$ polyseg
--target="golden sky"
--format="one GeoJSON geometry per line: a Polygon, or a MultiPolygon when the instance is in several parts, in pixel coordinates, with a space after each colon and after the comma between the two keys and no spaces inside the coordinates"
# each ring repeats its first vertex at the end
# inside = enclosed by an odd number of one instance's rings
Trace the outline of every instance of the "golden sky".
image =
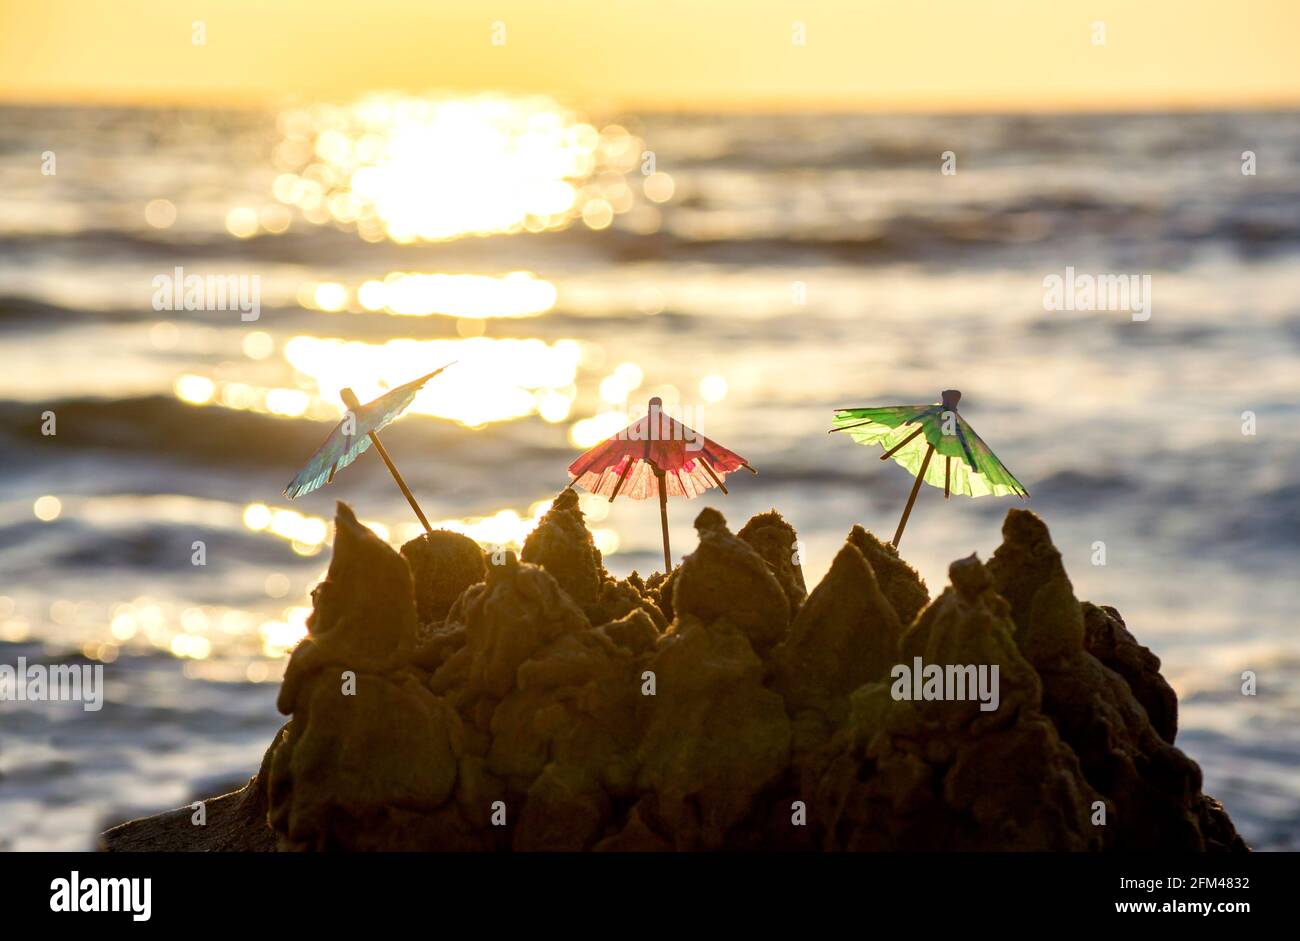
{"type": "Polygon", "coordinates": [[[574,104],[669,108],[1009,109],[1218,107],[1300,104],[1300,0],[625,0],[0,0],[0,98],[23,101],[198,103],[274,102],[293,95],[340,99],[371,89],[546,91],[574,104]],[[191,42],[194,20],[203,20],[206,45],[191,42]],[[1093,22],[1104,21],[1105,45],[1093,44],[1093,22]],[[801,23],[807,43],[793,42],[801,23]]]}

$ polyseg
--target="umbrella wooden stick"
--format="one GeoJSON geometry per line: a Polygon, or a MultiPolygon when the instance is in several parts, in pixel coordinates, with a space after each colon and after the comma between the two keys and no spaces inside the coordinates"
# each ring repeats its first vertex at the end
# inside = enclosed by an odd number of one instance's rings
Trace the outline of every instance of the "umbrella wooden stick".
{"type": "Polygon", "coordinates": [[[656,476],[659,499],[665,563],[665,575],[670,574],[672,570],[667,511],[666,473],[651,458],[653,443],[661,438],[663,430],[662,400],[656,395],[649,400],[646,423],[647,434],[643,459],[651,466],[656,476]]]}
{"type": "MultiPolygon", "coordinates": [[[[379,438],[376,432],[370,432],[369,437],[395,480],[398,486],[427,532],[431,535],[433,531],[430,524],[379,438]]],[[[350,388],[343,388],[340,393],[342,400],[355,417],[362,405],[350,388]]]]}
{"type": "Polygon", "coordinates": [[[909,435],[892,448],[887,451],[880,456],[880,460],[884,461],[889,458],[895,453],[916,437],[922,432],[923,428],[919,428],[909,435]]]}
{"type": "Polygon", "coordinates": [[[935,450],[934,445],[930,444],[904,510],[893,541],[896,550],[899,545],[904,528],[908,520],[919,490],[922,484],[931,459],[935,450]]]}
{"type": "Polygon", "coordinates": [[[951,461],[951,456],[945,456],[945,492],[944,490],[945,499],[948,499],[950,495],[951,461]]]}
{"type": "Polygon", "coordinates": [[[632,467],[637,462],[629,456],[627,463],[619,478],[614,489],[609,498],[611,504],[620,491],[632,467]]]}
{"type": "Polygon", "coordinates": [[[724,495],[728,495],[728,491],[725,485],[710,466],[706,458],[700,456],[699,461],[715,484],[719,487],[724,495]]]}
{"type": "Polygon", "coordinates": [[[655,466],[658,486],[665,566],[665,574],[671,573],[672,568],[668,526],[667,507],[666,478],[665,472],[655,466]]]}

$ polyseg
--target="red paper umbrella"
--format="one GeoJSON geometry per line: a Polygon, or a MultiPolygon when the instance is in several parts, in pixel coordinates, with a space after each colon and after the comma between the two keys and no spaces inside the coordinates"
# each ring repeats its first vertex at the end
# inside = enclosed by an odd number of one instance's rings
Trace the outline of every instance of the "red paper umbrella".
{"type": "Polygon", "coordinates": [[[667,519],[667,496],[692,498],[715,486],[728,493],[723,481],[728,474],[741,468],[757,473],[743,457],[711,440],[662,412],[662,400],[657,397],[650,399],[647,415],[583,454],[568,467],[573,479],[568,486],[578,485],[592,493],[607,496],[611,503],[619,494],[634,499],[647,499],[657,494],[659,498],[666,572],[672,568],[667,519]]]}

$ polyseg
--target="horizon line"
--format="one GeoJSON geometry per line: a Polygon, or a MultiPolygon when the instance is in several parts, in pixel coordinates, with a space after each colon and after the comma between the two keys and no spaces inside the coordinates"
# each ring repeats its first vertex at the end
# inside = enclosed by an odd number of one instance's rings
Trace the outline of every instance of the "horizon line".
{"type": "Polygon", "coordinates": [[[543,96],[579,110],[610,113],[671,114],[781,115],[801,112],[828,115],[1068,115],[1118,115],[1300,111],[1300,94],[1180,98],[1176,97],[1137,102],[1129,98],[1099,99],[1017,100],[1012,97],[979,101],[924,98],[877,101],[856,99],[798,97],[753,99],[673,100],[642,98],[604,99],[539,90],[433,87],[419,90],[379,87],[350,93],[267,93],[145,95],[62,92],[46,95],[0,89],[0,107],[113,108],[125,110],[159,110],[170,109],[246,111],[264,111],[308,103],[342,103],[387,94],[415,97],[543,96]]]}

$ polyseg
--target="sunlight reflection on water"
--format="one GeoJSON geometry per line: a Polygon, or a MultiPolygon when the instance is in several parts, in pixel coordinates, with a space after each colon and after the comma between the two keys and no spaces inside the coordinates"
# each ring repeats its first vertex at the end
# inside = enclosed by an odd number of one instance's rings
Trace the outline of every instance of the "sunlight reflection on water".
{"type": "MultiPolygon", "coordinates": [[[[365,241],[392,240],[401,243],[447,240],[463,236],[558,230],[580,219],[591,229],[607,228],[615,217],[670,198],[674,187],[668,175],[650,171],[637,189],[625,177],[643,163],[643,142],[618,124],[598,129],[544,96],[517,97],[485,94],[471,97],[407,97],[378,94],[346,106],[324,104],[281,112],[276,125],[281,135],[272,159],[280,172],[272,189],[279,203],[295,207],[309,223],[354,228],[365,241]]],[[[226,220],[232,235],[246,239],[262,228],[283,232],[279,216],[248,210],[226,220]]]]}
{"type": "Polygon", "coordinates": [[[537,411],[540,396],[559,394],[572,401],[581,348],[575,341],[561,340],[551,345],[537,339],[391,340],[382,344],[299,336],[285,344],[285,359],[297,370],[314,381],[324,401],[338,402],[339,389],[349,385],[363,402],[450,361],[456,364],[421,390],[408,411],[449,419],[471,427],[529,415],[537,411]]]}
{"type": "Polygon", "coordinates": [[[566,420],[577,392],[575,382],[583,347],[572,339],[548,343],[538,339],[496,339],[484,338],[428,340],[395,339],[379,344],[302,335],[285,342],[282,354],[304,388],[269,388],[188,373],[178,376],[172,391],[180,400],[193,405],[219,404],[225,407],[287,417],[308,417],[322,420],[337,419],[343,412],[339,391],[350,386],[362,401],[370,401],[392,388],[450,362],[456,364],[420,391],[408,412],[448,419],[472,428],[538,414],[545,422],[556,423],[566,420]]]}
{"type": "MultiPolygon", "coordinates": [[[[323,568],[304,581],[299,575],[300,593],[290,598],[290,579],[275,571],[264,579],[265,603],[236,606],[198,602],[186,597],[184,588],[170,596],[143,594],[106,604],[56,599],[0,596],[0,640],[17,643],[30,638],[32,623],[43,624],[42,636],[53,650],[64,640],[90,659],[108,663],[116,660],[122,649],[162,651],[187,661],[229,657],[240,663],[263,658],[283,659],[306,634],[306,619],[311,610],[310,588],[325,577],[323,568]]],[[[175,494],[151,496],[109,495],[71,498],[66,503],[65,522],[102,528],[126,521],[159,525],[203,525],[214,530],[239,530],[288,542],[297,556],[312,557],[326,553],[334,535],[332,521],[283,506],[252,503],[245,506],[175,494]]],[[[503,547],[518,551],[551,505],[549,499],[532,503],[522,512],[507,507],[487,515],[430,520],[433,528],[464,534],[488,549],[503,547]]],[[[605,554],[617,552],[621,541],[615,528],[594,525],[609,512],[603,499],[585,493],[579,497],[598,549],[605,554]]],[[[424,533],[419,522],[363,519],[362,523],[395,548],[424,533]]],[[[238,678],[258,682],[279,676],[246,663],[238,678]]]]}

